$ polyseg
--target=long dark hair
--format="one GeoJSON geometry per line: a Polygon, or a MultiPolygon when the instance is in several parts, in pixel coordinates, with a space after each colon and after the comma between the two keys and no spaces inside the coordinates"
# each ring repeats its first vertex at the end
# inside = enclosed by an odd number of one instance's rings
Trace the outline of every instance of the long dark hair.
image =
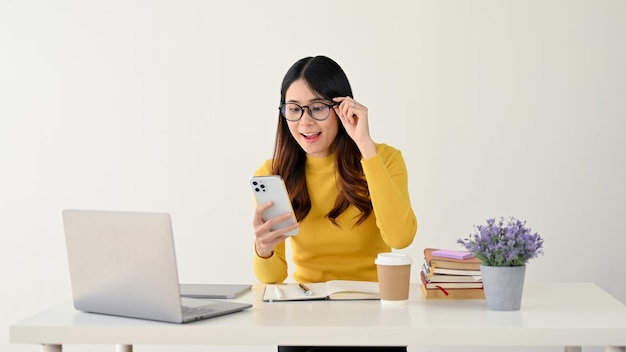
{"type": "MultiPolygon", "coordinates": [[[[335,165],[339,175],[339,182],[338,187],[340,191],[333,207],[326,215],[333,224],[337,225],[336,218],[352,204],[362,213],[355,225],[364,222],[372,211],[372,207],[367,185],[360,162],[361,154],[354,141],[350,138],[340,121],[338,133],[331,147],[335,154],[335,165]]],[[[306,184],[305,171],[306,153],[295,140],[291,134],[286,120],[279,113],[272,168],[273,173],[282,176],[285,181],[294,209],[298,221],[302,221],[308,214],[311,208],[311,202],[306,184]]],[[[336,62],[326,56],[305,57],[295,63],[287,72],[283,80],[281,88],[281,104],[285,103],[286,92],[293,82],[301,78],[305,80],[311,90],[320,97],[330,101],[336,97],[353,96],[350,84],[344,72],[336,62]]]]}

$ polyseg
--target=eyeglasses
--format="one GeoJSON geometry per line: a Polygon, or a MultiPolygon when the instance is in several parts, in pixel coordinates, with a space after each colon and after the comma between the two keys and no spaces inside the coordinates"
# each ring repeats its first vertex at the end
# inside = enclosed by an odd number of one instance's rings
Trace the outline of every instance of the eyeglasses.
{"type": "Polygon", "coordinates": [[[332,107],[338,104],[337,103],[329,104],[321,102],[316,102],[308,106],[301,106],[295,103],[287,103],[283,104],[278,108],[283,117],[288,121],[295,122],[300,120],[304,114],[305,108],[307,109],[310,117],[317,121],[324,121],[329,117],[331,108],[332,107]]]}

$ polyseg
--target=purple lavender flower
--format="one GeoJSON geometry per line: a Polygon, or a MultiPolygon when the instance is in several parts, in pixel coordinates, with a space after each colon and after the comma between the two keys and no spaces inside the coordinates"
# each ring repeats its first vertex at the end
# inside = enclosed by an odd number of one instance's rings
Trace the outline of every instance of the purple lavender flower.
{"type": "Polygon", "coordinates": [[[496,223],[496,218],[487,219],[486,225],[480,225],[474,226],[475,232],[464,239],[459,239],[456,241],[462,245],[476,257],[480,260],[483,265],[500,267],[521,266],[527,264],[528,260],[543,254],[543,240],[538,233],[532,233],[530,228],[525,227],[526,223],[519,220],[513,217],[508,218],[506,222],[502,216],[496,223]]]}

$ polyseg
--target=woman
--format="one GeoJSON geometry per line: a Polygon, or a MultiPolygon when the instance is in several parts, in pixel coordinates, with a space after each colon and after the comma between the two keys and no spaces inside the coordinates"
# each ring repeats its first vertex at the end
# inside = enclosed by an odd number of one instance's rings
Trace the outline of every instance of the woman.
{"type": "MultiPolygon", "coordinates": [[[[254,175],[280,175],[285,181],[298,223],[272,232],[270,228],[292,216],[287,214],[264,221],[261,214],[273,204],[258,204],[253,219],[255,245],[254,272],[260,281],[266,283],[281,283],[289,276],[285,248],[286,233],[299,227],[299,234],[289,237],[292,250],[292,260],[296,267],[293,276],[295,282],[323,282],[336,279],[347,280],[378,281],[374,261],[378,253],[406,247],[413,241],[417,228],[417,221],[410,204],[406,168],[401,152],[385,144],[376,144],[370,137],[368,123],[368,108],[354,99],[348,79],[339,65],[325,56],[302,58],[290,68],[283,79],[277,129],[273,159],[266,161],[254,175]]],[[[334,347],[299,347],[279,346],[279,351],[328,351],[334,347]]],[[[385,350],[405,350],[403,346],[385,350]]],[[[381,351],[381,347],[370,347],[374,350],[381,351]]]]}

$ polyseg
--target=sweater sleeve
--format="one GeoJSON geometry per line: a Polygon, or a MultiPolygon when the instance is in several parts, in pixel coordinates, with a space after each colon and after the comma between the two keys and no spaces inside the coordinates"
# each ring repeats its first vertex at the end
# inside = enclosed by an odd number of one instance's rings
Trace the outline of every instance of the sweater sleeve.
{"type": "MultiPolygon", "coordinates": [[[[253,267],[255,275],[260,282],[265,283],[281,283],[288,277],[288,270],[286,256],[285,243],[283,242],[275,247],[273,255],[268,258],[261,258],[256,252],[253,244],[253,253],[254,257],[253,262],[253,267]]],[[[262,176],[271,175],[271,160],[267,160],[254,174],[256,176],[262,176]]]]}
{"type": "Polygon", "coordinates": [[[381,232],[384,242],[391,247],[399,249],[409,246],[412,242],[417,230],[417,220],[410,203],[408,188],[408,177],[405,163],[400,151],[384,144],[377,144],[377,155],[361,162],[368,185],[374,213],[376,217],[376,223],[381,232]]]}

